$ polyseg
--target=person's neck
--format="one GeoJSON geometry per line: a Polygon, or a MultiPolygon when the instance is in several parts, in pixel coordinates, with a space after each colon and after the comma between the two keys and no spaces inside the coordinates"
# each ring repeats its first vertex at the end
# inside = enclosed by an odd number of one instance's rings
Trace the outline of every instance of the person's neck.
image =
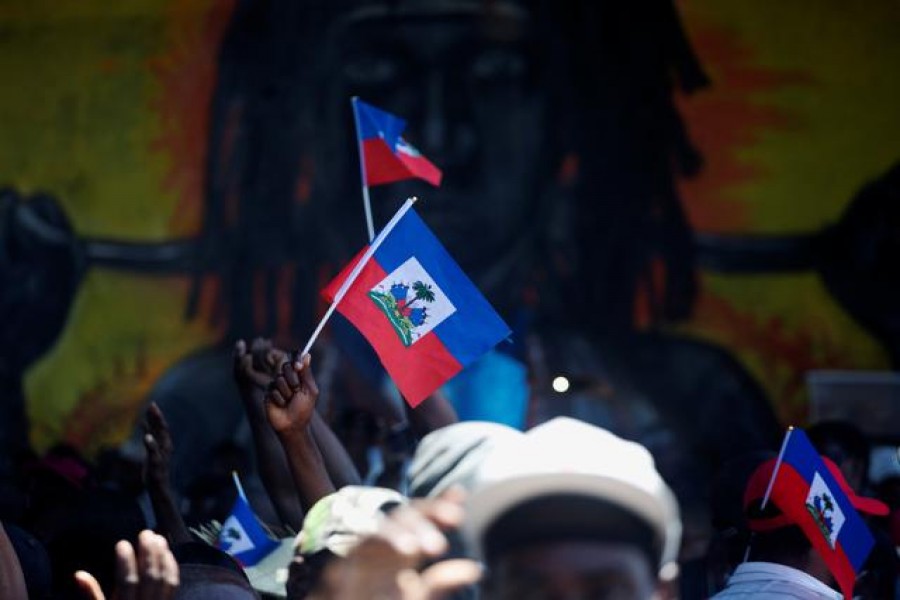
{"type": "Polygon", "coordinates": [[[806,567],[802,570],[831,587],[834,587],[835,582],[834,578],[825,562],[817,552],[811,550],[808,555],[806,561],[806,567]]]}
{"type": "Polygon", "coordinates": [[[827,585],[833,587],[834,579],[826,564],[813,549],[808,554],[802,556],[756,557],[751,560],[759,560],[783,565],[803,572],[817,579],[827,585]]]}

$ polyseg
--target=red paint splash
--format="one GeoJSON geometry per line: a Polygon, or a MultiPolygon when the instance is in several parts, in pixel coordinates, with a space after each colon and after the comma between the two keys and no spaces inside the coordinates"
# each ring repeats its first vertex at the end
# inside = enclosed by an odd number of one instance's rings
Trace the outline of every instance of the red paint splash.
{"type": "Polygon", "coordinates": [[[853,363],[853,357],[841,346],[813,333],[813,329],[805,324],[793,330],[780,316],[761,317],[738,309],[727,300],[707,291],[700,298],[695,308],[696,318],[701,330],[711,332],[717,341],[730,348],[737,348],[742,359],[756,367],[755,375],[776,401],[774,407],[784,423],[803,423],[807,417],[806,392],[806,373],[811,370],[840,368],[853,363]]]}
{"type": "Polygon", "coordinates": [[[799,128],[803,124],[798,114],[766,102],[763,96],[788,87],[811,84],[812,79],[807,73],[794,70],[777,70],[755,65],[753,50],[742,43],[738,35],[723,28],[701,23],[691,22],[691,39],[697,54],[712,79],[712,86],[691,97],[677,96],[676,102],[692,138],[704,157],[704,168],[698,177],[680,181],[679,188],[689,220],[695,229],[714,231],[745,231],[752,227],[747,208],[733,197],[733,192],[749,182],[758,180],[766,175],[761,166],[748,163],[739,156],[741,149],[750,147],[769,131],[781,131],[799,128]]]}
{"type": "Polygon", "coordinates": [[[163,186],[178,195],[178,202],[171,221],[172,231],[179,235],[196,234],[201,226],[211,101],[216,83],[219,48],[235,6],[235,0],[203,0],[199,9],[197,3],[171,0],[164,9],[163,17],[167,27],[164,51],[151,59],[149,66],[158,84],[159,93],[151,100],[151,109],[159,118],[160,132],[151,147],[169,157],[169,166],[163,186]]]}
{"type": "MultiPolygon", "coordinates": [[[[678,96],[676,102],[692,139],[704,157],[704,168],[697,178],[679,181],[679,190],[688,218],[695,230],[744,233],[757,229],[751,205],[735,194],[742,189],[769,176],[762,166],[749,161],[740,154],[757,143],[770,132],[796,131],[803,127],[802,115],[790,108],[776,105],[771,98],[778,91],[814,84],[814,78],[806,71],[780,69],[759,65],[755,49],[744,41],[739,34],[719,24],[706,22],[687,11],[693,47],[713,81],[711,87],[693,96],[678,96]]],[[[726,298],[710,291],[700,278],[701,287],[690,328],[732,350],[754,374],[773,400],[773,405],[783,422],[803,422],[807,416],[805,375],[808,370],[851,364],[843,349],[828,341],[808,322],[790,326],[778,315],[762,316],[743,311],[726,298]]]]}

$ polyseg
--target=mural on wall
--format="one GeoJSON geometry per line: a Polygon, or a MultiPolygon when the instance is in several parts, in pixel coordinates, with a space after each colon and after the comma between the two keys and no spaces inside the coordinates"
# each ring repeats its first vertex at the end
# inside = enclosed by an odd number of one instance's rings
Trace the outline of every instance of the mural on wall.
{"type": "Polygon", "coordinates": [[[897,184],[900,147],[895,138],[900,119],[891,108],[900,83],[888,67],[900,54],[891,32],[900,20],[900,8],[888,2],[873,3],[848,26],[847,7],[836,2],[758,3],[689,2],[681,4],[691,37],[715,83],[708,91],[679,103],[707,163],[702,176],[680,184],[685,207],[699,236],[702,287],[693,318],[683,329],[729,348],[765,387],[783,421],[802,421],[806,414],[805,371],[816,368],[879,369],[898,367],[896,318],[897,276],[897,184]]]}
{"type": "MultiPolygon", "coordinates": [[[[90,451],[125,439],[148,396],[163,402],[175,421],[207,420],[210,436],[238,436],[242,414],[228,382],[230,341],[258,332],[296,343],[310,331],[318,308],[316,290],[365,241],[349,97],[353,93],[408,118],[411,141],[444,169],[446,185],[436,191],[407,182],[373,190],[377,221],[383,222],[407,193],[421,193],[423,216],[519,332],[520,345],[509,352],[532,368],[534,418],[564,411],[614,423],[646,441],[708,460],[773,442],[777,419],[796,421],[805,415],[804,372],[823,367],[877,369],[897,365],[897,211],[900,116],[890,107],[900,84],[891,74],[900,52],[893,34],[900,10],[889,1],[874,3],[850,26],[841,3],[712,2],[648,0],[640,4],[577,2],[345,2],[145,0],[110,9],[100,2],[0,6],[0,67],[10,85],[0,95],[0,224],[5,332],[3,423],[22,422],[27,409],[32,442],[40,449],[62,439],[90,451]],[[554,397],[547,384],[554,372],[571,374],[576,386],[568,398],[554,397]]],[[[203,449],[216,441],[201,434],[181,449],[187,463],[203,464],[203,449]]],[[[6,442],[21,443],[25,427],[7,427],[6,442]]]]}

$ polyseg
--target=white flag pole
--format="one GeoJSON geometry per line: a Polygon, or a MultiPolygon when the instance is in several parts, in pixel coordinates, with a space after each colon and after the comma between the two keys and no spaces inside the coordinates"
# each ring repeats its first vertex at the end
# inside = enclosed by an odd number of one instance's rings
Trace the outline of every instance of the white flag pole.
{"type": "Polygon", "coordinates": [[[360,121],[358,107],[358,96],[353,96],[351,101],[356,131],[362,190],[368,237],[370,245],[374,239],[374,226],[369,193],[369,189],[367,184],[364,160],[364,154],[363,143],[361,137],[360,121]]]}
{"type": "Polygon", "coordinates": [[[374,240],[337,291],[331,304],[316,328],[300,354],[299,359],[307,354],[336,308],[368,262],[386,238],[402,217],[413,205],[417,201],[417,197],[411,197],[404,203],[374,240]]]}
{"type": "Polygon", "coordinates": [[[776,478],[783,460],[783,456],[794,428],[789,427],[778,455],[776,461],[773,471],[760,507],[761,509],[765,509],[770,497],[774,484],[776,478]]]}
{"type": "MultiPolygon", "coordinates": [[[[781,465],[783,461],[783,456],[794,428],[794,426],[789,427],[784,439],[778,455],[766,490],[760,506],[760,510],[765,509],[769,500],[777,476],[781,465]]],[[[751,532],[751,541],[749,542],[745,551],[743,562],[747,562],[749,558],[753,534],[751,532]]]]}
{"type": "Polygon", "coordinates": [[[236,471],[232,471],[232,475],[234,483],[237,489],[239,495],[244,501],[249,503],[241,483],[238,475],[236,471]]]}

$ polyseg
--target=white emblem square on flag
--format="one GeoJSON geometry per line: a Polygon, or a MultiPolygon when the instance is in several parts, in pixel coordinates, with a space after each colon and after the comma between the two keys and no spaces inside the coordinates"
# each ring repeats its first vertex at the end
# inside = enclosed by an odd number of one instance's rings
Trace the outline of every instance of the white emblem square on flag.
{"type": "Polygon", "coordinates": [[[368,295],[390,321],[403,344],[408,347],[432,330],[456,311],[455,307],[415,257],[410,257],[369,291],[368,295]]]}
{"type": "Polygon", "coordinates": [[[837,538],[846,519],[841,509],[827,485],[817,471],[814,476],[806,501],[806,508],[833,549],[837,538]]]}

